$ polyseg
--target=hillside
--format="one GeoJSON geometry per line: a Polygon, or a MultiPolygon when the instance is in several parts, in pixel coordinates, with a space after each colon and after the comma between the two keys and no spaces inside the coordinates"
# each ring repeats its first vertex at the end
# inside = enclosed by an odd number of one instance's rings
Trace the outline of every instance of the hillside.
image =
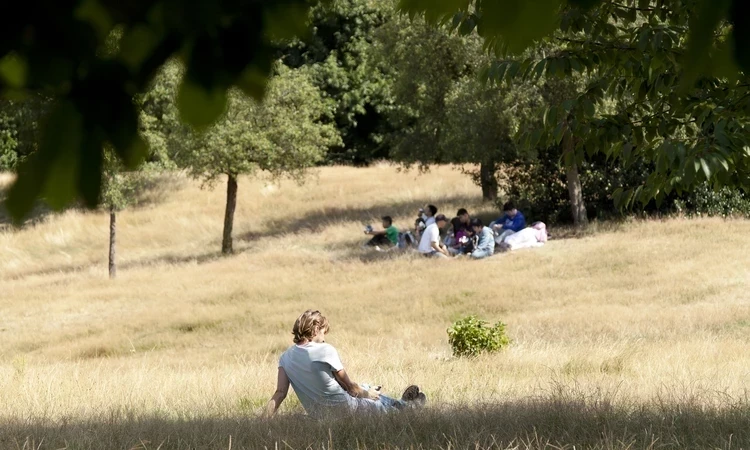
{"type": "MultiPolygon", "coordinates": [[[[203,191],[195,182],[180,177],[167,179],[138,206],[120,213],[118,223],[120,267],[117,281],[107,280],[108,214],[68,210],[20,230],[5,227],[0,233],[0,399],[0,418],[66,421],[94,420],[120,411],[132,416],[187,420],[255,416],[273,392],[278,356],[291,342],[290,330],[296,315],[308,308],[320,309],[333,323],[329,341],[337,347],[353,379],[381,384],[395,395],[408,383],[417,383],[430,395],[432,411],[459,406],[561,398],[573,398],[625,408],[663,403],[715,408],[744,403],[750,364],[750,222],[712,219],[635,222],[608,228],[582,238],[552,240],[544,248],[499,255],[484,261],[434,261],[412,256],[377,255],[360,248],[363,225],[391,213],[398,227],[411,226],[417,207],[432,202],[448,215],[463,206],[490,216],[493,208],[480,202],[479,189],[457,171],[442,166],[423,176],[384,165],[367,169],[323,168],[302,187],[289,182],[276,186],[241,178],[235,227],[235,256],[219,257],[225,186],[203,191]],[[506,323],[514,345],[501,353],[469,360],[452,359],[445,330],[453,320],[470,313],[506,323]]],[[[292,394],[282,411],[296,414],[300,407],[292,394]]]]}

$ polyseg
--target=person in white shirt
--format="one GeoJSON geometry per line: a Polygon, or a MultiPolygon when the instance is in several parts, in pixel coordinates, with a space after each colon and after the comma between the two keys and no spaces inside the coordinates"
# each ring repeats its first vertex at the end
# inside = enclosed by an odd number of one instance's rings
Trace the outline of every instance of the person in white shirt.
{"type": "Polygon", "coordinates": [[[446,226],[447,218],[442,214],[438,214],[435,218],[434,222],[427,225],[421,237],[418,251],[425,256],[429,257],[444,258],[448,258],[450,254],[447,248],[442,243],[440,239],[440,229],[446,226]]]}
{"type": "Polygon", "coordinates": [[[380,387],[372,388],[354,383],[347,374],[336,350],[333,346],[325,342],[325,336],[329,329],[328,321],[319,311],[307,310],[296,319],[293,329],[294,344],[280,357],[276,390],[266,407],[267,416],[274,415],[287,395],[290,384],[308,415],[314,418],[339,417],[354,412],[388,412],[406,408],[423,406],[426,400],[425,394],[415,385],[408,386],[399,401],[381,394],[380,387]]]}
{"type": "Polygon", "coordinates": [[[430,204],[426,206],[422,212],[423,216],[422,217],[425,222],[426,227],[432,223],[435,223],[435,218],[439,209],[435,206],[430,204]]]}
{"type": "Polygon", "coordinates": [[[426,205],[425,208],[419,208],[419,215],[415,223],[415,235],[417,240],[420,240],[425,228],[429,225],[435,222],[435,216],[438,210],[436,206],[432,205],[426,205]]]}

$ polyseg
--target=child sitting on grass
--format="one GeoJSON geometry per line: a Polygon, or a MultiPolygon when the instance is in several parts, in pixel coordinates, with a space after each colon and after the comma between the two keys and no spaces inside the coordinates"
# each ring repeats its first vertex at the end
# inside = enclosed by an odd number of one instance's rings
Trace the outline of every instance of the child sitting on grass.
{"type": "Polygon", "coordinates": [[[398,245],[399,235],[399,231],[393,224],[393,219],[389,216],[382,216],[382,224],[383,230],[374,230],[368,226],[365,230],[365,234],[373,236],[366,244],[367,246],[371,246],[377,249],[381,247],[390,247],[398,245]]]}

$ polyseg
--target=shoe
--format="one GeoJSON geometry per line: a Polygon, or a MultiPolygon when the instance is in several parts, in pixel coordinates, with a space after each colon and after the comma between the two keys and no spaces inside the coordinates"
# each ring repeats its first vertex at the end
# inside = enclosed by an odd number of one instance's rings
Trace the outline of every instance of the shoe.
{"type": "Polygon", "coordinates": [[[407,387],[402,395],[401,400],[406,403],[406,407],[417,408],[421,408],[425,406],[426,402],[426,395],[420,391],[418,386],[415,385],[411,385],[407,387]]]}
{"type": "Polygon", "coordinates": [[[409,385],[404,391],[401,398],[402,401],[413,401],[417,399],[420,393],[419,387],[416,385],[409,385]]]}

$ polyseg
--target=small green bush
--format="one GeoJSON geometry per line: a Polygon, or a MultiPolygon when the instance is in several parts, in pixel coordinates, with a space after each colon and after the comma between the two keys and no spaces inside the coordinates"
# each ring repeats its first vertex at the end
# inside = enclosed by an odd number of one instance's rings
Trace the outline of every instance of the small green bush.
{"type": "Polygon", "coordinates": [[[486,322],[472,315],[456,321],[447,331],[450,345],[451,344],[454,356],[476,356],[483,352],[494,352],[510,344],[510,340],[505,331],[505,324],[498,322],[490,328],[486,322]]]}

